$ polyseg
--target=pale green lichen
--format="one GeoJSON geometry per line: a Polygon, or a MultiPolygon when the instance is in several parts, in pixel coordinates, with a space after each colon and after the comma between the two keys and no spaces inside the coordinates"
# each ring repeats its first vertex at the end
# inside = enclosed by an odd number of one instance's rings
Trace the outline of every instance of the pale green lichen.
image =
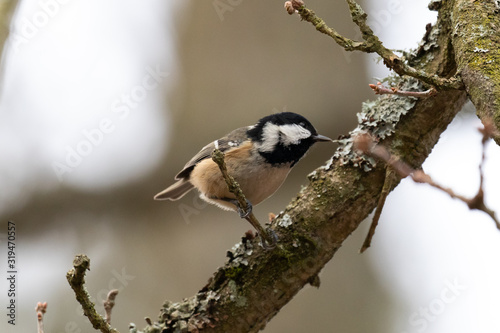
{"type": "Polygon", "coordinates": [[[239,295],[238,291],[238,287],[235,281],[231,279],[228,283],[228,287],[231,293],[230,297],[229,297],[231,301],[235,302],[236,306],[239,307],[243,307],[247,305],[247,298],[241,295],[239,295]]]}
{"type": "Polygon", "coordinates": [[[233,268],[237,268],[241,265],[248,266],[248,258],[253,252],[253,244],[247,238],[243,238],[242,241],[234,245],[230,251],[227,251],[228,265],[233,268]]]}
{"type": "Polygon", "coordinates": [[[429,10],[435,11],[439,10],[442,4],[442,0],[431,0],[429,4],[428,5],[429,10]]]}
{"type": "MultiPolygon", "coordinates": [[[[161,332],[168,327],[173,332],[187,332],[187,328],[190,327],[200,329],[211,323],[212,320],[209,314],[211,305],[220,299],[220,296],[214,291],[209,290],[207,291],[200,292],[196,295],[177,303],[167,301],[164,303],[162,308],[159,322],[149,326],[142,332],[146,333],[161,332]],[[201,315],[192,316],[196,313],[201,315]]],[[[130,324],[131,331],[136,330],[134,325],[130,324]]]]}
{"type": "Polygon", "coordinates": [[[279,220],[278,225],[284,228],[286,228],[293,224],[293,222],[289,214],[284,214],[279,220]]]}
{"type": "Polygon", "coordinates": [[[489,49],[478,48],[477,46],[476,46],[473,51],[473,52],[480,53],[485,53],[489,52],[489,49]]]}
{"type": "MultiPolygon", "coordinates": [[[[459,6],[454,6],[452,18],[454,22],[452,40],[457,61],[458,71],[462,73],[462,77],[467,87],[467,91],[471,100],[476,106],[479,117],[484,121],[485,117],[493,119],[496,125],[500,128],[500,72],[497,67],[500,62],[500,52],[498,46],[500,42],[498,31],[500,20],[498,2],[491,2],[462,1],[459,6]]],[[[495,141],[500,143],[500,137],[496,136],[495,141]]]]}
{"type": "MultiPolygon", "coordinates": [[[[438,42],[438,38],[440,34],[440,29],[435,28],[430,30],[430,31],[426,37],[426,39],[419,42],[416,50],[418,50],[422,49],[422,50],[427,52],[435,48],[438,48],[439,46],[438,42]]],[[[416,55],[415,51],[414,53],[413,51],[413,55],[416,55]]]]}
{"type": "MultiPolygon", "coordinates": [[[[339,140],[340,145],[332,158],[340,160],[341,165],[345,165],[349,164],[361,168],[365,171],[371,171],[376,165],[376,161],[372,157],[357,153],[354,148],[354,138],[361,133],[370,133],[377,142],[390,136],[395,132],[395,128],[401,117],[409,112],[414,106],[417,99],[413,97],[407,97],[392,95],[385,95],[376,100],[364,102],[362,106],[362,111],[357,114],[358,122],[358,126],[351,132],[349,136],[339,140]]],[[[408,77],[404,79],[394,78],[389,79],[393,82],[399,81],[398,89],[406,91],[420,91],[424,90],[423,86],[417,79],[408,77]]]]}

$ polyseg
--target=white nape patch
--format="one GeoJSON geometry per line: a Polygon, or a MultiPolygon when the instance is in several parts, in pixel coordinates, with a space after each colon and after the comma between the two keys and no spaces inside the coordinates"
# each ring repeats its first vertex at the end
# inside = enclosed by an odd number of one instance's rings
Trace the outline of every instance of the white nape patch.
{"type": "Polygon", "coordinates": [[[295,124],[278,125],[270,123],[267,123],[263,128],[263,138],[262,142],[259,147],[259,150],[265,152],[272,152],[277,144],[281,141],[284,146],[287,146],[297,144],[303,139],[310,137],[312,135],[310,131],[299,125],[295,124]]]}

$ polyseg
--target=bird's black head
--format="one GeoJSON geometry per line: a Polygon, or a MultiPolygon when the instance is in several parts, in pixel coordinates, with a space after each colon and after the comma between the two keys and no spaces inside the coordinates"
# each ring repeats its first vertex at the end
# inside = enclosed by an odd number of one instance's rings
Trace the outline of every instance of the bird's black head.
{"type": "Polygon", "coordinates": [[[287,163],[291,163],[292,166],[300,160],[314,143],[318,141],[331,141],[331,139],[318,134],[316,130],[308,120],[302,116],[298,114],[290,112],[283,112],[281,113],[273,114],[265,117],[259,120],[256,125],[250,127],[247,134],[254,143],[259,153],[265,158],[267,162],[273,165],[277,165],[287,163]]]}

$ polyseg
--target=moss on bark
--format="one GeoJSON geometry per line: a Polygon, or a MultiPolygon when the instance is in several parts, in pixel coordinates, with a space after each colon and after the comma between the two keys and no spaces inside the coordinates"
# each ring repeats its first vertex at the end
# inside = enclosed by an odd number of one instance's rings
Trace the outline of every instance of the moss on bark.
{"type": "MultiPolygon", "coordinates": [[[[457,67],[472,102],[476,107],[478,116],[483,120],[487,117],[492,118],[498,130],[500,127],[500,13],[494,1],[480,1],[456,0],[445,3],[447,9],[451,14],[451,38],[456,57],[457,67]]],[[[496,136],[495,141],[500,145],[500,137],[496,136]]]]}

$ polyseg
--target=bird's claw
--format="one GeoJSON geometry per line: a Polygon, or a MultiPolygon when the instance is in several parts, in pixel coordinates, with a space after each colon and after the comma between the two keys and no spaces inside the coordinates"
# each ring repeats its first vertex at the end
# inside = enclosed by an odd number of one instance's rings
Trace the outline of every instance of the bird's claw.
{"type": "Polygon", "coordinates": [[[242,218],[246,218],[252,213],[252,209],[253,207],[250,201],[247,199],[246,201],[247,205],[247,209],[245,210],[242,208],[238,201],[236,201],[236,205],[238,213],[241,219],[242,218]]]}
{"type": "Polygon", "coordinates": [[[267,229],[266,231],[268,235],[269,235],[271,239],[271,243],[269,245],[265,238],[261,236],[261,242],[264,249],[269,250],[275,248],[278,240],[278,237],[276,233],[271,229],[267,229]]]}

